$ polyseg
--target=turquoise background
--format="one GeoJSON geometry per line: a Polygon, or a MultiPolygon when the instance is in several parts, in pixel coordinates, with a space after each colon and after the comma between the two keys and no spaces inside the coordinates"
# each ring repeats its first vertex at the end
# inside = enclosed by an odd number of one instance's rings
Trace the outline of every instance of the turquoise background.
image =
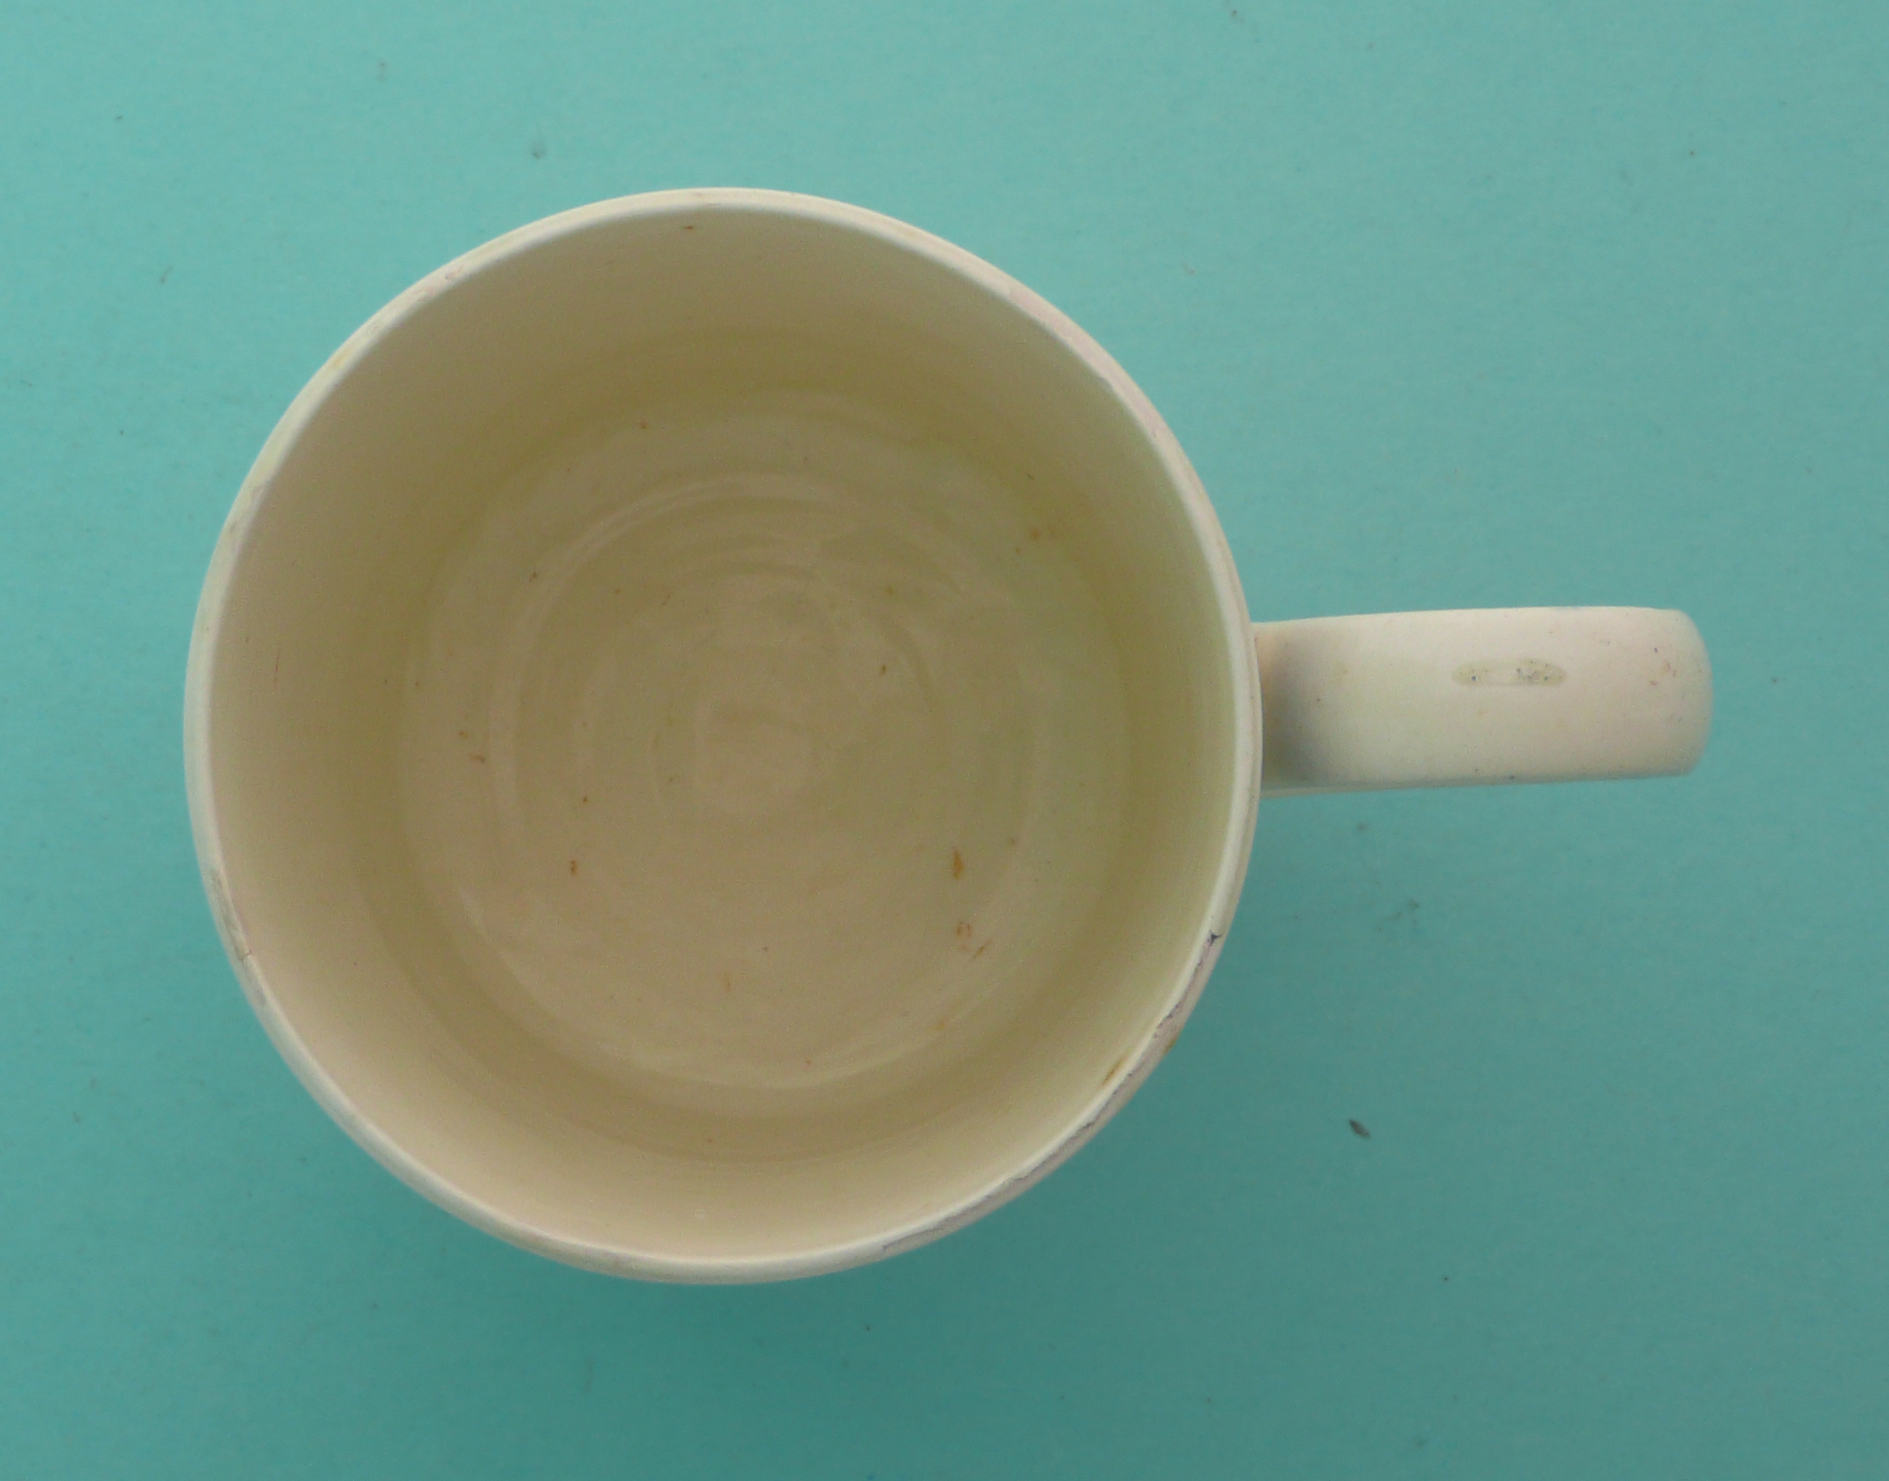
{"type": "Polygon", "coordinates": [[[301,5],[11,0],[0,14],[0,1438],[4,1477],[1121,1477],[1816,1478],[1889,1475],[1889,926],[1885,925],[1889,579],[1889,7],[1876,0],[1408,0],[924,5],[327,0],[301,5]],[[1482,604],[1647,602],[1690,610],[1716,658],[1717,732],[1698,774],[1682,781],[1272,803],[1227,954],[1178,1052],[1100,1139],[1042,1187],[966,1232],[882,1266],[783,1287],[697,1290],[617,1283],[522,1255],[424,1204],[347,1143],[278,1063],[233,985],[200,894],[185,817],[178,718],[190,617],[215,534],[249,461],[296,388],[373,308],[447,258],[533,217],[609,195],[691,184],[759,184],[833,195],[913,220],[1012,271],[1094,332],[1165,411],[1220,506],[1257,617],[1482,604]]]}

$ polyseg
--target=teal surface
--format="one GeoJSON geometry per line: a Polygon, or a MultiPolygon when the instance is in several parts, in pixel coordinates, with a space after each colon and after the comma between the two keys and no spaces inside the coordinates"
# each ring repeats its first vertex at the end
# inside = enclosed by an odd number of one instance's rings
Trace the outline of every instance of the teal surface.
{"type": "Polygon", "coordinates": [[[9,0],[0,20],[0,1477],[1492,1478],[1879,1477],[1889,1473],[1889,745],[1889,9],[1878,0],[1545,0],[940,4],[320,1],[301,5],[9,0]],[[827,194],[908,218],[1004,266],[1090,328],[1164,409],[1219,505],[1257,617],[1432,606],[1627,602],[1685,607],[1713,646],[1719,718],[1704,764],[1686,781],[1271,803],[1233,938],[1179,1051],[1102,1137],[1042,1187],[965,1233],[873,1269],[768,1289],[620,1284],[529,1257],[454,1222],[380,1171],[322,1116],[265,1043],[225,965],[195,878],[180,772],[181,683],[194,601],[217,529],[248,463],[296,388],[372,309],[446,258],[533,217],[609,195],[690,184],[759,184],[827,194]]]}

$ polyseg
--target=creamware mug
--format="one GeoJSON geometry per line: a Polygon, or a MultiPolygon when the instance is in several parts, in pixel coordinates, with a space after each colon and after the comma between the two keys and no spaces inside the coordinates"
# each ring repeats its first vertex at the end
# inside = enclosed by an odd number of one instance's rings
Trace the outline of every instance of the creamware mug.
{"type": "Polygon", "coordinates": [[[254,463],[216,547],[193,634],[185,711],[192,827],[215,920],[250,1003],[291,1068],[352,1137],[411,1186],[481,1228],[556,1259],[627,1276],[714,1282],[794,1277],[874,1260],[958,1229],[1043,1177],[1119,1109],[1180,1032],[1232,923],[1262,794],[1670,774],[1693,766],[1709,726],[1710,672],[1696,629],[1679,613],[1637,609],[1541,609],[1341,617],[1254,626],[1213,509],[1170,430],[1120,368],[1072,322],[989,264],[907,225],[832,201],[753,190],[699,190],[612,200],[523,227],[438,270],[372,317],[298,395],[254,463]]]}

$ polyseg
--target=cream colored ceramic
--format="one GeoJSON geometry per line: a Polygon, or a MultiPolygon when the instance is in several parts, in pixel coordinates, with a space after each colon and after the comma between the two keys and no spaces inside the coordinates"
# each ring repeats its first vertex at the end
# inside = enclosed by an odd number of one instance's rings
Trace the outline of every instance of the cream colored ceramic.
{"type": "Polygon", "coordinates": [[[605,1271],[666,1279],[745,1280],[801,1275],[886,1256],[967,1223],[1043,1176],[1120,1106],[1176,1035],[1215,960],[1241,886],[1261,792],[1682,772],[1703,745],[1711,693],[1697,632],[1677,613],[1596,609],[1343,618],[1253,628],[1214,514],[1167,427],[1118,367],[1072,323],[989,265],[905,225],[833,202],[754,191],[696,191],[614,200],[529,226],[452,263],[391,303],[334,355],[287,412],[246,481],[214,556],[192,645],[185,728],[193,825],[214,913],[248,997],[282,1053],[331,1115],[397,1175],[460,1216],[533,1250],[605,1271]]]}

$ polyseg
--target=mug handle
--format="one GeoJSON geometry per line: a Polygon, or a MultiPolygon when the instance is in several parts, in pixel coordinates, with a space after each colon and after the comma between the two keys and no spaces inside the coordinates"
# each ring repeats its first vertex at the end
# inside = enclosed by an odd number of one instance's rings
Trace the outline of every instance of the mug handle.
{"type": "Polygon", "coordinates": [[[1642,607],[1496,609],[1363,615],[1255,624],[1263,723],[1262,795],[1270,796],[1395,788],[1677,775],[1691,770],[1704,748],[1712,712],[1712,672],[1699,631],[1684,613],[1642,607]]]}

